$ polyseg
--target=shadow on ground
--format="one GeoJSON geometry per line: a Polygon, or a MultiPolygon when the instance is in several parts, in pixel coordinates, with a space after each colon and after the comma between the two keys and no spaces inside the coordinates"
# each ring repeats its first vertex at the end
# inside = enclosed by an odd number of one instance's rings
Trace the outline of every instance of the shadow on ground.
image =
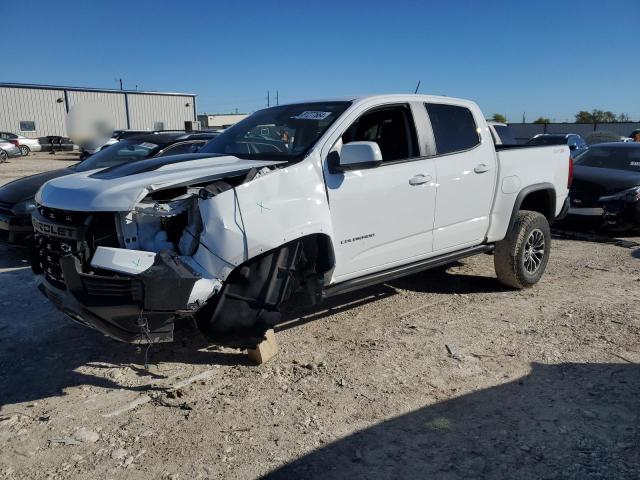
{"type": "Polygon", "coordinates": [[[370,427],[313,452],[267,475],[269,479],[317,478],[328,479],[361,479],[418,478],[457,479],[468,478],[499,479],[633,479],[640,478],[640,366],[625,364],[567,364],[551,365],[533,364],[531,374],[516,381],[476,392],[424,408],[370,427]]]}

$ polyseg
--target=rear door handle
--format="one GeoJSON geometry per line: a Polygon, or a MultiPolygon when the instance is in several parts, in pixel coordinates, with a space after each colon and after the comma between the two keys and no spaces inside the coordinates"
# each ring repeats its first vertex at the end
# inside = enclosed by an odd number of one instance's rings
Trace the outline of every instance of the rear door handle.
{"type": "Polygon", "coordinates": [[[418,174],[409,180],[409,184],[413,186],[420,185],[430,182],[432,178],[431,175],[418,174]]]}
{"type": "Polygon", "coordinates": [[[477,173],[482,173],[486,172],[491,168],[485,164],[479,164],[474,168],[474,172],[477,173]]]}

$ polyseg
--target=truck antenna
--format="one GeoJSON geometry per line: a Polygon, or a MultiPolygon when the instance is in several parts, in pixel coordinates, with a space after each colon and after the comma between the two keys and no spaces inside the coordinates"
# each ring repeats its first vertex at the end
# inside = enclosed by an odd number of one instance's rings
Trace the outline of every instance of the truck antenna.
{"type": "Polygon", "coordinates": [[[418,91],[421,83],[421,80],[419,80],[416,86],[414,93],[415,95],[418,91]]]}

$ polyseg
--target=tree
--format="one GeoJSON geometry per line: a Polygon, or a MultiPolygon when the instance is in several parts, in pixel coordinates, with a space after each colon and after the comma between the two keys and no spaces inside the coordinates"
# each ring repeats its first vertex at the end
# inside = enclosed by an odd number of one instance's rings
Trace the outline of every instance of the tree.
{"type": "Polygon", "coordinates": [[[575,116],[576,123],[605,123],[624,122],[629,121],[629,116],[623,113],[619,115],[617,115],[610,111],[605,111],[597,109],[593,109],[591,112],[583,111],[578,112],[575,116]]]}
{"type": "Polygon", "coordinates": [[[624,113],[620,113],[617,117],[617,121],[620,122],[630,122],[631,120],[628,114],[624,113]]]}
{"type": "Polygon", "coordinates": [[[498,113],[494,113],[491,119],[492,121],[500,123],[507,123],[507,119],[506,116],[503,115],[498,113]]]}
{"type": "Polygon", "coordinates": [[[593,115],[590,113],[586,111],[579,111],[575,116],[575,123],[594,123],[593,115]]]}
{"type": "Polygon", "coordinates": [[[540,117],[533,122],[535,124],[547,124],[551,123],[550,119],[545,117],[540,117]]]}

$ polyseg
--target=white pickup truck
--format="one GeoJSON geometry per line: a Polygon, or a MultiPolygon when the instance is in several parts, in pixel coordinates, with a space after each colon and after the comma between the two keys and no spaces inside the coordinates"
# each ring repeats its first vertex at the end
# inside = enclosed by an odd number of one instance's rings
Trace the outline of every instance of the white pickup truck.
{"type": "Polygon", "coordinates": [[[481,253],[493,253],[498,280],[514,289],[532,286],[541,278],[550,256],[550,223],[565,213],[572,167],[568,147],[495,147],[481,109],[470,100],[405,94],[373,96],[282,105],[258,111],[206,144],[199,153],[158,158],[58,178],[45,184],[35,197],[33,270],[38,276],[40,290],[70,317],[121,341],[141,343],[173,340],[174,321],[194,317],[201,331],[215,344],[253,348],[279,320],[279,307],[298,290],[311,302],[481,253]]]}

